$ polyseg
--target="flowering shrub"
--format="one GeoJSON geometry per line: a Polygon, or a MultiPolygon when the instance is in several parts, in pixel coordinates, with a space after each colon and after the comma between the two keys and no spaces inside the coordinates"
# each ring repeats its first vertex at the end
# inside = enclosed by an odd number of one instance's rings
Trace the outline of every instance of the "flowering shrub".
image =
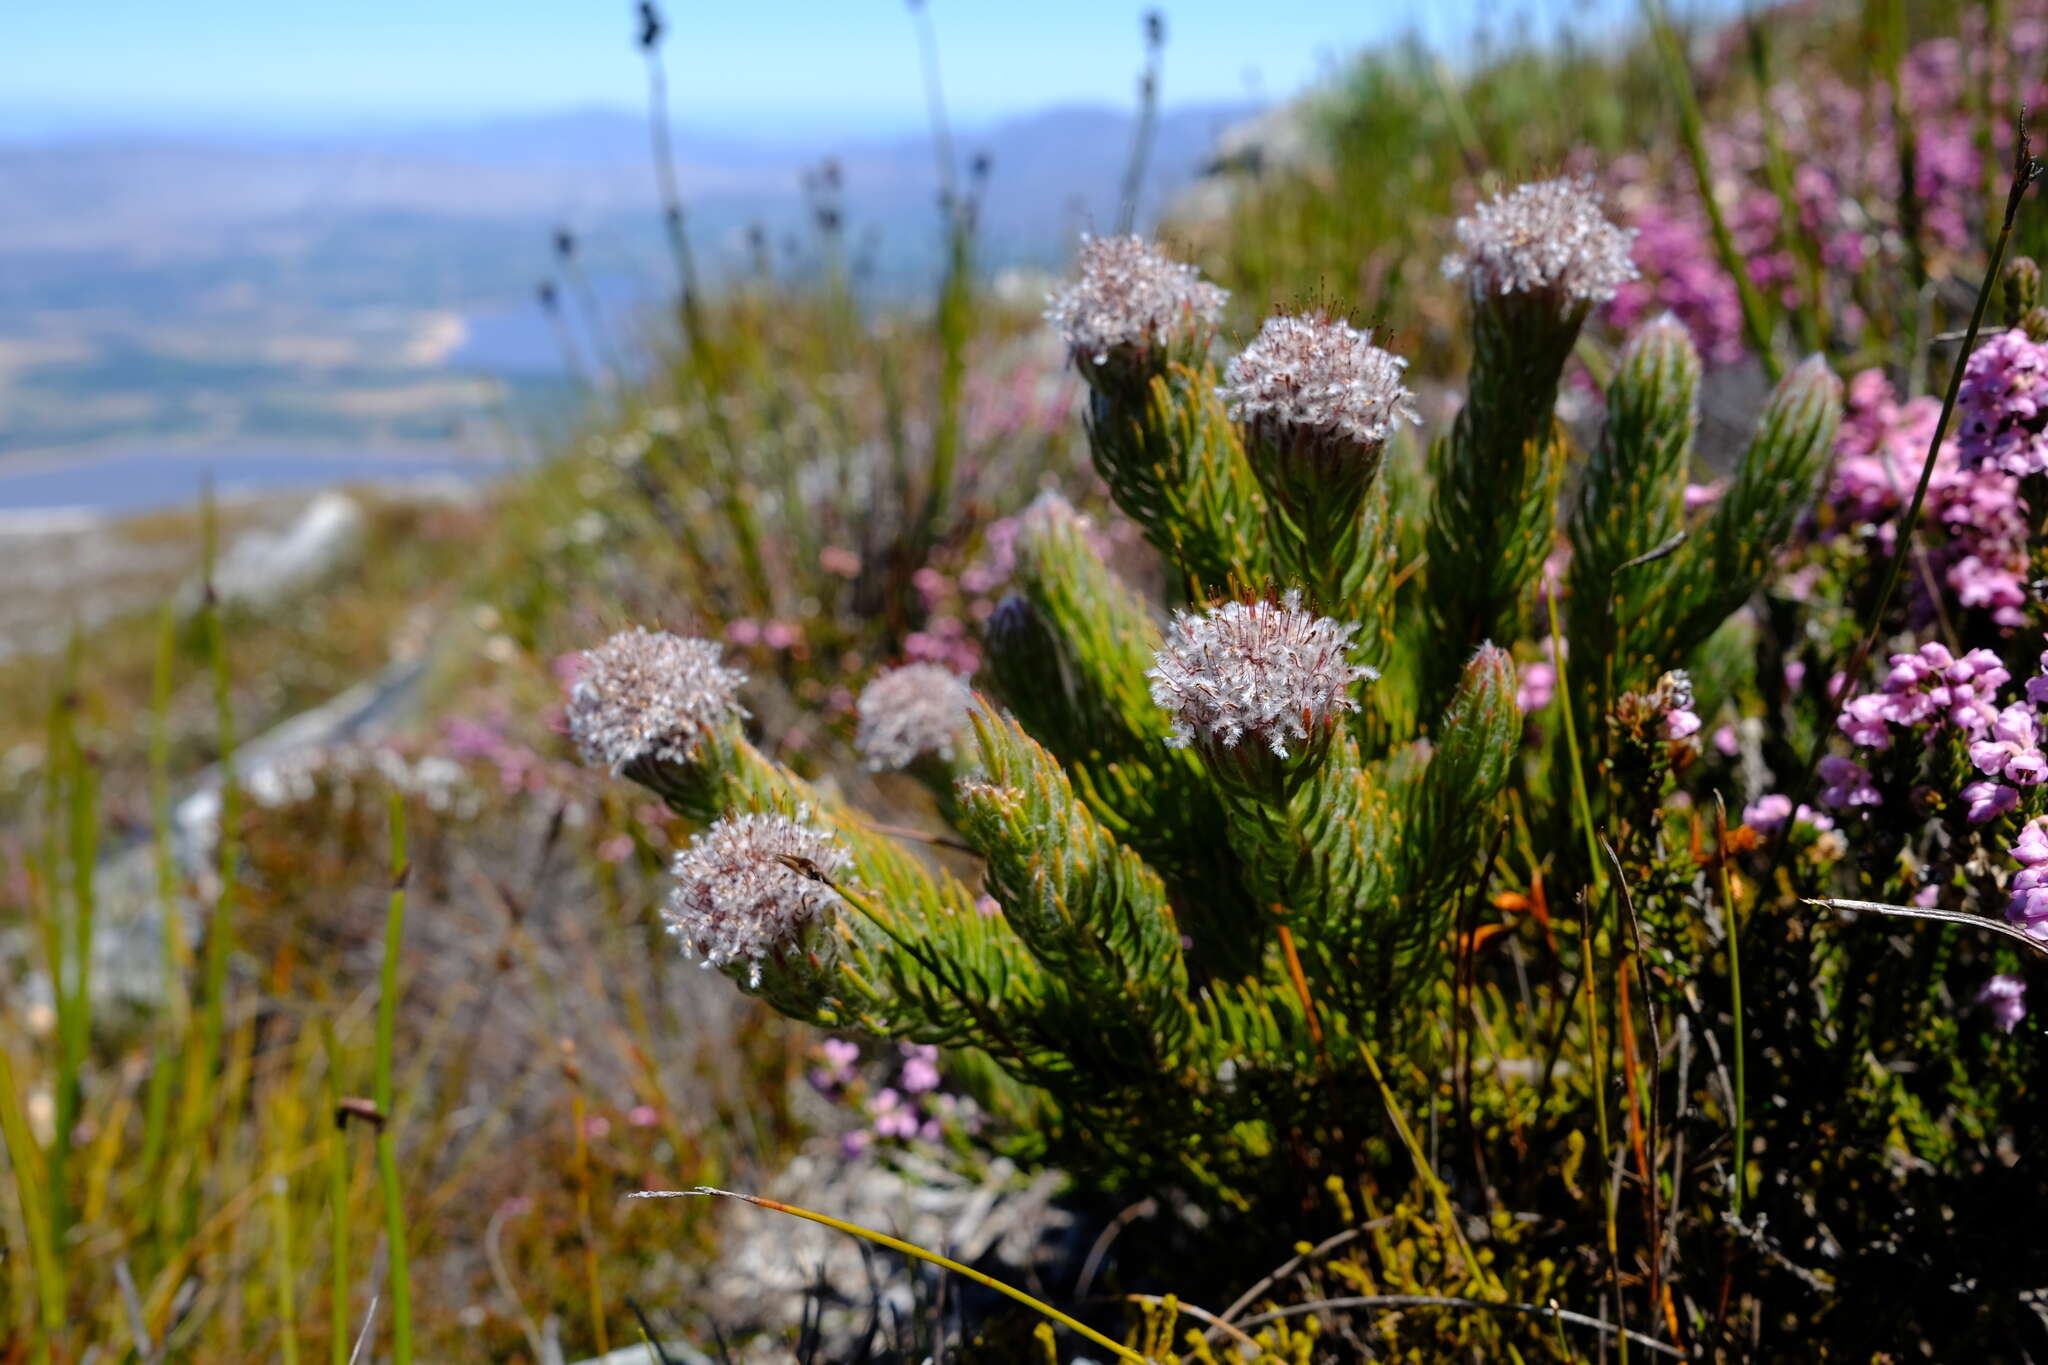
{"type": "MultiPolygon", "coordinates": [[[[1085,242],[1080,276],[1047,310],[1088,389],[1087,434],[1097,474],[1165,564],[1171,619],[1107,566],[1084,516],[1047,494],[1007,524],[975,680],[926,661],[881,674],[859,695],[857,747],[868,768],[910,768],[979,862],[971,881],[916,855],[750,742],[734,688],[701,643],[623,635],[592,657],[674,657],[672,691],[602,666],[586,671],[569,719],[584,749],[708,828],[678,857],[668,919],[687,950],[792,1017],[896,1046],[903,1074],[864,1102],[866,1142],[928,1137],[940,1064],[995,1122],[996,1141],[1060,1160],[1096,1191],[1179,1187],[1234,1227],[1308,1230],[1321,1177],[1387,1180],[1416,1160],[1412,1112],[1443,1121],[1452,1094],[1475,1143],[1464,1182],[1505,1181],[1568,1220],[1577,1195],[1542,1181],[1557,1153],[1606,1136],[1618,1101],[1635,1135],[1613,1160],[1675,1193],[1618,1233],[1649,1281],[1681,1280],[1659,1238],[1707,1260],[1727,1255],[1716,1209],[1766,1208],[1746,1234],[1785,1248],[1814,1222],[1762,1173],[1807,1160],[1818,1124],[1765,1103],[1845,1060],[1887,1009],[1939,998],[1948,973],[1969,973],[1986,1040],[2017,1027],[2024,995],[1977,952],[1915,959],[1918,986],[1879,1001],[1843,972],[1878,936],[1799,917],[1796,896],[1847,883],[1909,894],[2010,882],[2014,916],[2033,924],[2033,862],[2013,878],[1982,870],[1973,833],[2030,806],[2047,775],[2034,712],[1994,647],[1901,649],[1876,687],[1805,688],[1805,663],[1757,635],[1754,611],[1796,609],[1801,576],[1863,574],[1895,545],[1925,414],[1863,379],[1843,424],[1843,387],[1816,357],[1766,397],[1746,450],[1710,489],[1692,464],[1702,357],[1685,324],[1662,314],[1627,339],[1607,391],[1605,427],[1566,491],[1573,446],[1554,414],[1565,363],[1591,314],[1634,278],[1629,241],[1579,179],[1510,190],[1459,223],[1445,272],[1464,286],[1476,342],[1466,401],[1417,469],[1403,361],[1329,314],[1274,318],[1223,366],[1213,356],[1221,291],[1135,238],[1085,242]],[[1772,704],[1840,732],[1810,794],[1755,712],[1772,704]],[[1735,1008],[1736,956],[1781,997],[1745,1015],[1735,1008]],[[1722,834],[1700,811],[1721,787],[1741,798],[1746,824],[1722,834]],[[1671,1086],[1664,1099],[1618,1080],[1615,1047],[1671,1086]],[[1698,1155],[1732,1124],[1750,1145],[1736,1162],[1698,1155]],[[1748,1093],[1714,1077],[1748,1034],[1748,1093]],[[1770,923],[1761,946],[1736,942],[1735,915],[1770,923]],[[1489,1071],[1473,1071],[1471,1028],[1489,1037],[1489,1071]],[[1686,1047],[1637,1056],[1644,1029],[1686,1047]],[[1531,979],[1531,950],[1572,972],[1531,979]],[[1792,855],[1773,890],[1774,839],[1792,855]],[[1836,1022],[1816,1036],[1801,1009],[1836,1022]]],[[[2025,337],[1985,351],[1938,503],[2013,507],[2013,526],[1942,515],[1939,576],[1899,625],[1976,600],[1985,558],[2027,543],[2011,462],[2031,434],[2025,337]]],[[[1994,1120],[1966,1108],[2011,1072],[1987,1054],[1926,1087],[1883,1080],[1841,1088],[1823,1180],[1884,1187],[1892,1215],[1912,1195],[1890,1157],[1901,1123],[1922,1160],[1943,1169],[1994,1120]]],[[[1432,1277],[1444,1291],[1529,1297],[1538,1263],[1507,1251],[1490,1269],[1459,1258],[1450,1228],[1432,1277]]],[[[1745,1313],[1809,1293],[1812,1273],[1784,1251],[1795,1273],[1752,1269],[1745,1313]]],[[[852,1085],[850,1043],[830,1043],[822,1087],[852,1085]]],[[[2048,825],[2030,824],[2013,854],[2048,866],[2048,825]]],[[[1720,1331],[1688,1289],[1680,1336],[1720,1331]]],[[[2016,624],[1988,601],[1981,631],[2016,624]]]]}

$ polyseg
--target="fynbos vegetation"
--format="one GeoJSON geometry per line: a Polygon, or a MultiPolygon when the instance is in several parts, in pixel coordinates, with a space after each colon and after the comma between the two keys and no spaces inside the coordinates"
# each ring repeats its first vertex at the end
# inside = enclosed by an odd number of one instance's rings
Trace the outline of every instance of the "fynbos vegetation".
{"type": "MultiPolygon", "coordinates": [[[[508,492],[442,683],[452,775],[402,746],[320,764],[273,801],[232,762],[245,676],[219,602],[161,626],[150,754],[124,755],[84,644],[51,707],[36,780],[10,799],[44,1017],[0,1024],[0,1126],[13,1179],[0,1206],[13,1359],[297,1358],[299,1351],[548,1360],[646,1338],[657,1357],[1202,1361],[2025,1358],[2043,1352],[2040,1140],[2048,1065],[2026,996],[2048,942],[2048,341],[2024,126],[2048,14],[1867,7],[1855,56],[1795,13],[1749,19],[1699,71],[1656,6],[1642,40],[1607,57],[1531,50],[1458,74],[1407,52],[1370,57],[1317,130],[1325,161],[1247,176],[1221,218],[1082,239],[1073,273],[1031,317],[983,295],[973,253],[985,164],[946,176],[944,276],[934,317],[914,325],[861,306],[823,212],[819,278],[710,289],[698,275],[668,157],[656,12],[641,5],[683,337],[669,364],[562,460],[508,492]],[[981,1214],[1046,1173],[1082,1243],[1000,1252],[970,1224],[902,1241],[795,1185],[751,1208],[627,1200],[777,1181],[813,1131],[803,1162],[885,1179],[906,1208],[965,1177],[981,1214]],[[123,774],[152,776],[162,989],[127,1019],[94,1012],[102,808],[123,774]],[[893,1268],[772,1301],[741,1239],[786,1216],[881,1242],[893,1268]],[[178,861],[168,827],[174,726],[198,698],[225,777],[201,856],[178,861]],[[1358,210],[1385,230],[1338,285],[1316,274],[1350,240],[1342,196],[1370,175],[1415,197],[1358,210]],[[325,937],[306,900],[353,879],[385,928],[325,937]],[[1829,75],[1797,92],[1776,81],[1798,58],[1829,75]],[[1857,136],[1805,111],[1812,102],[1864,116],[1857,136]],[[708,1288],[726,1257],[754,1304],[708,1288]],[[696,1306],[736,1331],[674,1329],[696,1306]]],[[[1148,20],[1143,111],[1151,119],[1165,28],[1148,20]]]]}

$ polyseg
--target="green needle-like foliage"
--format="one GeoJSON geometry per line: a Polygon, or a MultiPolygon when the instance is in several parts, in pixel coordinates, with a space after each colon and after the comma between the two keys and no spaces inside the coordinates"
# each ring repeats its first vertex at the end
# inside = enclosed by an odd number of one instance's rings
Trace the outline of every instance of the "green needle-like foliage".
{"type": "Polygon", "coordinates": [[[1641,328],[1625,347],[1607,394],[1606,423],[1583,477],[1568,528],[1573,551],[1567,621],[1580,680],[1590,704],[1581,707],[1582,716],[1599,716],[1605,696],[1638,683],[1650,666],[1646,661],[1614,657],[1624,632],[1643,619],[1649,603],[1662,593],[1679,561],[1673,553],[1684,522],[1684,490],[1696,427],[1700,360],[1687,332],[1668,314],[1641,328]]]}
{"type": "Polygon", "coordinates": [[[1713,512],[1676,557],[1660,595],[1647,612],[1647,640],[1639,647],[1631,634],[1629,648],[1646,650],[1651,660],[1666,664],[1680,661],[1750,597],[1810,505],[1828,463],[1842,416],[1843,386],[1822,357],[1810,357],[1779,382],[1767,400],[1745,453],[1713,512]]]}
{"type": "Polygon", "coordinates": [[[1100,559],[1089,541],[1085,524],[1063,499],[1046,495],[1026,513],[1019,533],[1014,594],[999,607],[988,635],[988,664],[997,692],[1027,730],[1065,765],[1074,790],[1106,828],[1145,857],[1164,876],[1198,941],[1197,962],[1235,970],[1248,965],[1234,935],[1202,931],[1221,928],[1238,875],[1223,830],[1223,810],[1191,752],[1166,747],[1167,718],[1150,698],[1145,677],[1162,637],[1151,608],[1100,559]]]}
{"type": "MultiPolygon", "coordinates": [[[[598,651],[570,706],[579,744],[708,830],[679,857],[670,921],[688,945],[784,1013],[819,1025],[955,1049],[958,1079],[1019,1129],[1018,1142],[1119,1188],[1175,1180],[1244,1212],[1263,1208],[1299,1169],[1339,1170],[1382,1137],[1390,1086],[1439,1071],[1461,927],[1484,895],[1518,780],[1521,829],[1557,830],[1575,818],[1545,745],[1529,750],[1509,644],[1539,632],[1528,608],[1555,543],[1566,440],[1553,413],[1561,371],[1592,305],[1627,275],[1626,241],[1572,181],[1503,195],[1460,226],[1477,355],[1468,398],[1434,452],[1425,591],[1402,596],[1395,508],[1419,509],[1395,430],[1414,416],[1400,361],[1330,317],[1273,319],[1220,377],[1208,351],[1219,292],[1132,238],[1089,245],[1085,275],[1052,309],[1090,390],[1088,438],[1111,495],[1169,562],[1169,583],[1211,594],[1171,618],[1106,565],[1071,505],[1048,495],[1022,515],[1012,588],[986,629],[986,698],[929,669],[863,693],[860,722],[879,756],[950,785],[938,808],[982,862],[973,890],[749,743],[733,674],[707,643],[628,633],[598,651]]],[[[1564,616],[1588,777],[1654,791],[1672,760],[1666,717],[1695,705],[1684,673],[1665,676],[1744,602],[1808,503],[1840,418],[1840,386],[1816,360],[1780,385],[1716,510],[1682,536],[1700,362],[1682,328],[1664,318],[1628,342],[1608,392],[1608,418],[1565,519],[1575,557],[1564,616]]]]}
{"type": "Polygon", "coordinates": [[[1142,1083],[1172,1070],[1192,1021],[1179,930],[1160,879],[1136,854],[1116,841],[1078,799],[1054,758],[1011,720],[978,702],[971,716],[982,774],[961,782],[961,832],[988,859],[985,882],[1010,927],[1044,968],[1045,1002],[1035,1030],[1060,1048],[1059,1066],[1123,1084],[1142,1083]]]}
{"type": "Polygon", "coordinates": [[[1482,640],[1513,637],[1552,543],[1557,496],[1567,441],[1553,414],[1558,382],[1576,330],[1536,323],[1518,327],[1528,310],[1480,308],[1474,313],[1475,353],[1470,396],[1447,435],[1433,447],[1434,499],[1426,536],[1429,603],[1438,631],[1428,658],[1425,695],[1443,696],[1455,678],[1457,663],[1482,640]]]}
{"type": "Polygon", "coordinates": [[[1091,391],[1086,424],[1095,465],[1121,506],[1196,592],[1263,580],[1269,559],[1260,536],[1265,504],[1217,395],[1218,377],[1212,366],[1175,363],[1137,389],[1111,388],[1109,379],[1091,391]]]}
{"type": "Polygon", "coordinates": [[[1033,998],[1036,972],[1020,946],[985,921],[969,889],[872,828],[842,801],[766,758],[741,734],[736,720],[728,719],[705,733],[691,762],[643,759],[625,769],[684,817],[703,822],[710,811],[776,813],[821,830],[846,851],[847,867],[829,880],[848,905],[796,951],[723,964],[728,974],[783,1013],[826,1027],[847,1027],[924,1042],[959,1045],[1002,1023],[1010,1001],[1033,998]]]}

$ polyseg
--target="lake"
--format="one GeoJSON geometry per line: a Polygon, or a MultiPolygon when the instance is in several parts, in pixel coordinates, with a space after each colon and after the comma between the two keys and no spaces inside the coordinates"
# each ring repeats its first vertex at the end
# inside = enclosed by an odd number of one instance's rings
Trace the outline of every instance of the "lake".
{"type": "Polygon", "coordinates": [[[255,448],[243,450],[112,451],[0,459],[0,513],[29,513],[81,509],[122,516],[197,503],[209,479],[217,496],[283,492],[347,483],[384,483],[427,479],[488,480],[513,468],[511,460],[443,451],[318,451],[255,448]]]}

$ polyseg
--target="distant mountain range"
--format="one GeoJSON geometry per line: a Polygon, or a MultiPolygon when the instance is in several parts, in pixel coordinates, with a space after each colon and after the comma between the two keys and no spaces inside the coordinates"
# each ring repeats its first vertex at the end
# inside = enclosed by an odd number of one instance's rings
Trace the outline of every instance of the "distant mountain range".
{"type": "MultiPolygon", "coordinates": [[[[569,226],[615,331],[669,288],[645,118],[619,111],[587,112],[319,138],[268,132],[167,136],[91,134],[0,142],[0,455],[108,443],[488,443],[505,410],[558,400],[567,384],[550,370],[556,352],[532,301],[534,284],[552,269],[551,232],[569,226]]],[[[748,138],[678,129],[673,143],[697,253],[712,273],[748,268],[750,228],[762,230],[779,273],[814,269],[817,237],[801,181],[829,157],[838,165],[846,239],[877,297],[928,289],[939,262],[938,170],[928,137],[748,138]]],[[[1111,227],[1133,136],[1129,110],[1057,108],[955,136],[961,160],[986,154],[990,168],[980,222],[985,265],[1056,265],[1080,230],[1111,227]]],[[[1146,218],[1200,171],[1220,130],[1253,112],[1242,104],[1169,109],[1159,120],[1142,201],[1146,218]]]]}
{"type": "MultiPolygon", "coordinates": [[[[267,231],[286,242],[311,219],[325,232],[369,218],[381,230],[395,215],[530,224],[538,235],[561,219],[589,231],[655,206],[646,119],[614,110],[582,112],[340,137],[281,139],[254,131],[244,136],[93,136],[0,143],[0,253],[130,252],[156,257],[196,250],[261,248],[267,231]]],[[[679,176],[693,219],[719,231],[757,220],[773,231],[802,221],[800,178],[829,157],[841,166],[850,228],[919,237],[932,225],[938,171],[928,137],[796,142],[786,137],[752,140],[679,128],[674,141],[679,176]]],[[[1130,113],[1098,106],[1053,109],[955,136],[961,158],[986,153],[992,165],[985,222],[1010,249],[1055,252],[1069,227],[1112,222],[1133,133],[1130,113]]],[[[1196,173],[1220,129],[1252,112],[1246,105],[1205,105],[1168,110],[1160,117],[1145,191],[1150,207],[1196,173]]]]}

